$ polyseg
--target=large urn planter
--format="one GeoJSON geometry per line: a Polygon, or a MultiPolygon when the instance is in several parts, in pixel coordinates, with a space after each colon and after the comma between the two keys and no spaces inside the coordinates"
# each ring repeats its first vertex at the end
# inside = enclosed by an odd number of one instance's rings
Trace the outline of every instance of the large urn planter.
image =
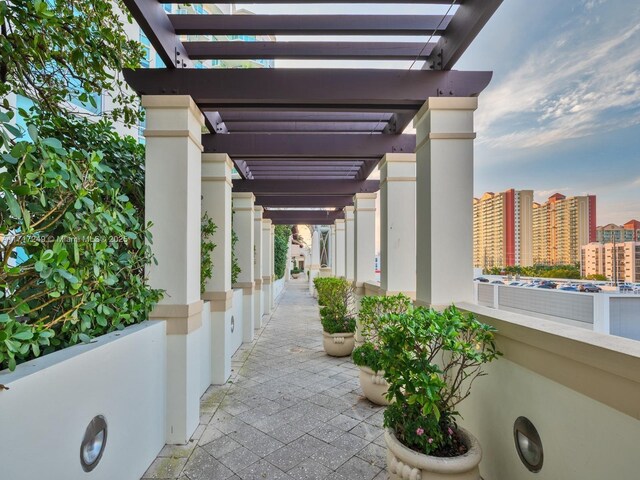
{"type": "Polygon", "coordinates": [[[292,273],[291,276],[294,279],[298,279],[300,275],[299,273],[292,273]]]}
{"type": "Polygon", "coordinates": [[[355,345],[354,338],[354,333],[341,333],[329,334],[323,331],[323,345],[326,353],[331,356],[338,357],[343,357],[351,355],[355,345]]]}
{"type": "Polygon", "coordinates": [[[438,457],[422,454],[408,448],[398,441],[391,429],[385,429],[385,442],[387,446],[387,469],[391,480],[480,480],[479,466],[482,456],[481,448],[476,438],[464,429],[458,428],[457,434],[469,449],[465,454],[454,457],[438,457]]]}
{"type": "Polygon", "coordinates": [[[384,371],[374,371],[368,367],[364,366],[359,366],[360,371],[359,376],[361,388],[366,398],[373,403],[378,405],[385,406],[390,404],[386,397],[388,389],[388,384],[384,378],[384,371]]]}

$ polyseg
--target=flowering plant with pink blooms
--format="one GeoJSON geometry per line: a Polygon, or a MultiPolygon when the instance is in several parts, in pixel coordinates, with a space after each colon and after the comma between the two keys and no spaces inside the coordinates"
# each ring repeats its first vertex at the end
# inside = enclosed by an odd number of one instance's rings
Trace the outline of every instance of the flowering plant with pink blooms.
{"type": "Polygon", "coordinates": [[[420,453],[436,456],[456,456],[466,453],[468,447],[457,433],[458,404],[469,396],[473,382],[484,373],[482,366],[502,354],[496,350],[494,338],[495,328],[478,321],[472,314],[461,312],[453,306],[441,311],[419,307],[407,313],[386,315],[378,334],[380,345],[380,366],[389,385],[388,398],[391,402],[384,414],[384,426],[391,429],[398,440],[406,446],[420,453]]]}

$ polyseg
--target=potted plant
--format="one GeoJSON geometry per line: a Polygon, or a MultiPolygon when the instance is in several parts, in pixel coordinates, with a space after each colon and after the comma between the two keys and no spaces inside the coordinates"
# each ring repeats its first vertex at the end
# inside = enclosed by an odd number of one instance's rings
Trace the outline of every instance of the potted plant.
{"type": "Polygon", "coordinates": [[[356,322],[353,312],[353,286],[344,279],[340,278],[327,277],[315,285],[320,285],[319,296],[324,304],[320,309],[321,321],[323,328],[323,345],[327,354],[332,356],[341,357],[350,355],[353,350],[355,342],[354,338],[356,322]]]}
{"type": "Polygon", "coordinates": [[[298,279],[301,272],[301,271],[298,267],[294,267],[290,272],[293,279],[298,279]]]}
{"type": "Polygon", "coordinates": [[[398,314],[410,311],[411,307],[411,299],[402,294],[391,296],[371,296],[362,298],[358,315],[358,330],[364,342],[355,348],[352,355],[353,363],[359,367],[360,371],[359,375],[361,388],[366,398],[377,405],[388,405],[389,401],[386,397],[389,386],[384,378],[384,371],[380,365],[380,344],[378,336],[378,332],[388,314],[398,314]]]}
{"type": "Polygon", "coordinates": [[[404,314],[388,315],[379,332],[380,348],[380,366],[388,383],[388,398],[391,402],[384,413],[385,439],[387,447],[387,467],[391,479],[436,478],[441,479],[480,480],[478,464],[482,455],[479,443],[470,433],[457,425],[457,405],[469,396],[473,381],[484,374],[482,366],[502,355],[496,349],[494,338],[495,328],[480,322],[471,314],[464,314],[452,306],[442,312],[421,307],[404,314]]]}

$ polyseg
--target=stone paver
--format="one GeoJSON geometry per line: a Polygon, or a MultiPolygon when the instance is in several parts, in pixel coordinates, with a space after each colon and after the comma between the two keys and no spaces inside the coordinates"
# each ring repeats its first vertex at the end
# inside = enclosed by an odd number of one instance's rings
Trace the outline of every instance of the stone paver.
{"type": "Polygon", "coordinates": [[[201,400],[201,424],[187,446],[166,446],[142,478],[159,478],[186,480],[281,480],[359,480],[386,480],[384,441],[382,435],[382,408],[367,402],[359,388],[358,371],[349,358],[335,358],[325,355],[322,346],[322,333],[316,301],[309,295],[307,283],[288,283],[274,312],[251,344],[244,344],[234,356],[232,377],[226,385],[210,387],[201,400]]]}

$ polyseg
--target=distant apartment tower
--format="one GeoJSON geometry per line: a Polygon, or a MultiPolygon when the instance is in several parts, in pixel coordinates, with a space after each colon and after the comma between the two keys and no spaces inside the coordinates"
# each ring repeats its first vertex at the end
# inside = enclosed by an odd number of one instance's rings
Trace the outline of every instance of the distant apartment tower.
{"type": "Polygon", "coordinates": [[[640,221],[636,220],[631,220],[623,225],[610,224],[603,226],[598,226],[596,230],[596,241],[599,243],[608,243],[614,241],[618,243],[629,242],[636,242],[640,241],[640,221]]]}
{"type": "Polygon", "coordinates": [[[556,193],[550,197],[544,204],[533,202],[533,263],[547,265],[578,264],[581,260],[581,247],[596,240],[596,197],[592,195],[569,197],[556,193]]]}
{"type": "Polygon", "coordinates": [[[613,243],[615,242],[605,243],[592,242],[582,247],[581,264],[581,276],[586,277],[593,275],[603,275],[608,279],[612,281],[623,282],[640,282],[640,242],[636,241],[628,241],[630,242],[613,243]]]}
{"type": "Polygon", "coordinates": [[[511,189],[500,193],[487,192],[481,198],[474,198],[473,204],[474,224],[474,266],[484,268],[520,265],[525,266],[532,266],[532,216],[533,190],[522,190],[518,191],[511,189]]]}

